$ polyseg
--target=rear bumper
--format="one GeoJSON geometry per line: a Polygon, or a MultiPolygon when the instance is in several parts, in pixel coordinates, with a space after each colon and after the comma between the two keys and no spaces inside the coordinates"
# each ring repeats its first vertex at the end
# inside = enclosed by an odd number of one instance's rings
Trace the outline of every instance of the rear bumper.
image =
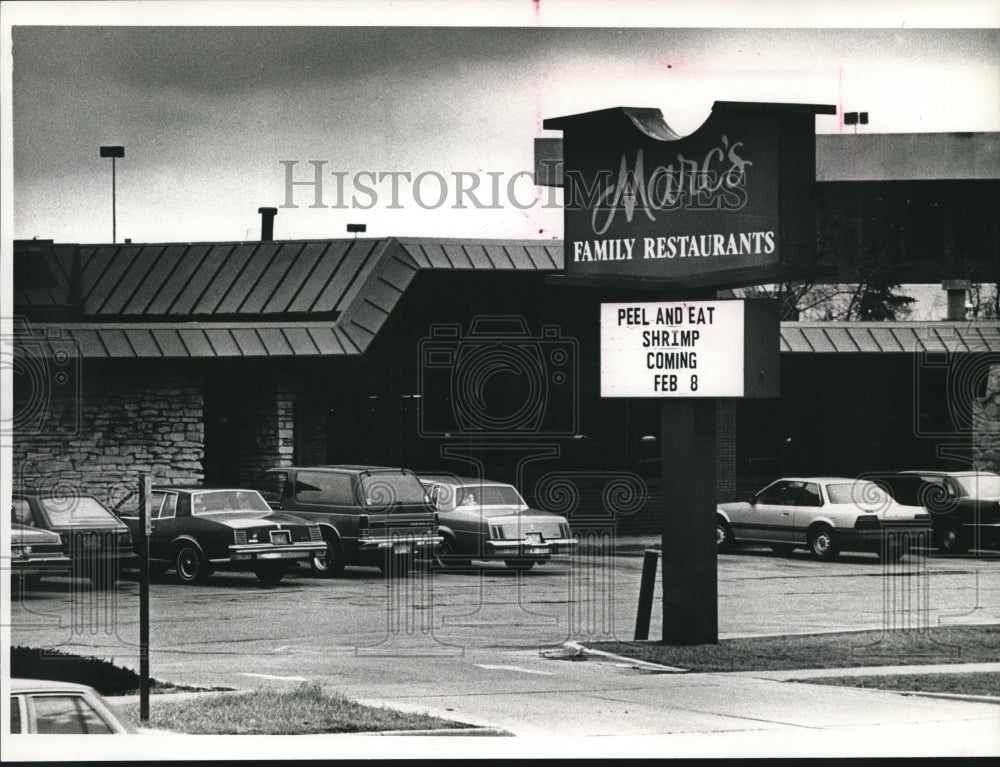
{"type": "Polygon", "coordinates": [[[931,542],[931,527],[928,521],[910,522],[904,522],[883,523],[880,527],[857,529],[840,529],[836,532],[838,545],[844,549],[863,551],[879,551],[884,541],[904,542],[911,547],[915,545],[929,546],[931,542]]]}
{"type": "Polygon", "coordinates": [[[565,539],[548,539],[540,543],[529,542],[524,540],[489,540],[485,542],[486,554],[503,557],[510,557],[547,558],[574,546],[578,543],[574,537],[565,539]]]}
{"type": "Polygon", "coordinates": [[[443,537],[439,535],[427,535],[416,537],[410,537],[392,536],[358,539],[357,546],[360,553],[374,553],[391,550],[395,552],[406,553],[412,553],[434,547],[443,541],[443,537]]]}
{"type": "Polygon", "coordinates": [[[229,546],[229,557],[209,560],[214,564],[231,562],[240,563],[259,561],[307,559],[326,552],[326,544],[321,542],[311,542],[307,543],[296,543],[285,545],[261,544],[233,545],[229,546]]]}
{"type": "Polygon", "coordinates": [[[30,575],[69,571],[73,562],[66,556],[57,555],[49,557],[34,557],[23,559],[11,559],[11,571],[17,574],[30,575]]]}

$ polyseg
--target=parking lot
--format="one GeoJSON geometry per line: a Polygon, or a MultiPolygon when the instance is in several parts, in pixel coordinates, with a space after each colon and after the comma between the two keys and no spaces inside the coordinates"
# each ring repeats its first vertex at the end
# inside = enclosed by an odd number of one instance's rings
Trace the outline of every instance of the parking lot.
{"type": "MultiPolygon", "coordinates": [[[[525,572],[510,571],[498,563],[466,571],[415,570],[406,578],[386,578],[375,568],[351,567],[342,578],[318,579],[302,569],[274,587],[261,586],[251,573],[217,573],[204,585],[180,585],[170,573],[151,585],[151,670],[153,677],[177,683],[240,688],[285,683],[299,679],[331,680],[366,692],[407,679],[440,682],[474,665],[510,665],[512,657],[538,657],[539,651],[572,640],[632,639],[635,624],[643,548],[651,540],[618,541],[613,551],[591,548],[525,572]]],[[[763,549],[744,549],[718,556],[720,637],[861,629],[919,629],[938,625],[1000,622],[1000,563],[994,555],[952,557],[909,555],[898,564],[883,564],[873,555],[843,555],[835,562],[818,562],[802,551],[780,556],[763,549]]],[[[47,579],[39,590],[29,590],[12,602],[11,643],[113,659],[116,664],[138,668],[138,583],[134,576],[123,579],[113,591],[92,590],[88,582],[64,577],[47,579]]],[[[661,629],[660,584],[656,585],[650,637],[657,640],[661,629]]],[[[877,663],[899,663],[906,659],[886,658],[877,663]]]]}

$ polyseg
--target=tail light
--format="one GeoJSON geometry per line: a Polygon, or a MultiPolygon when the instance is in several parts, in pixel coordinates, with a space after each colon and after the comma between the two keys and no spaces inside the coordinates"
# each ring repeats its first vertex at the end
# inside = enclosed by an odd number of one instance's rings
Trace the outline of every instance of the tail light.
{"type": "Polygon", "coordinates": [[[489,528],[490,534],[490,538],[497,540],[504,539],[505,537],[502,527],[495,525],[490,525],[489,528]]]}
{"type": "Polygon", "coordinates": [[[359,536],[368,536],[370,533],[370,523],[368,514],[364,514],[358,516],[358,532],[359,536]]]}
{"type": "Polygon", "coordinates": [[[234,533],[235,544],[239,546],[246,545],[247,543],[247,534],[245,530],[241,529],[236,529],[234,533]]]}

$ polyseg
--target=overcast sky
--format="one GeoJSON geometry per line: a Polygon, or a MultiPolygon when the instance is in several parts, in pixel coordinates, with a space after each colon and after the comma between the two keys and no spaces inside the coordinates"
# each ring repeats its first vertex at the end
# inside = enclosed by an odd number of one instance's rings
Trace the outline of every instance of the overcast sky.
{"type": "MultiPolygon", "coordinates": [[[[105,242],[111,239],[111,165],[97,155],[100,144],[123,144],[127,155],[117,163],[117,236],[143,242],[255,239],[259,234],[258,207],[285,203],[286,161],[296,161],[295,180],[312,179],[311,160],[324,161],[324,204],[344,207],[312,209],[313,192],[304,186],[292,189],[296,209],[280,208],[274,229],[277,239],[344,236],[346,223],[366,223],[369,236],[561,237],[560,209],[531,203],[537,193],[529,177],[534,137],[543,136],[542,119],[618,105],[659,107],[670,125],[685,135],[701,125],[715,100],[811,102],[870,112],[869,132],[1000,131],[1000,36],[997,29],[797,29],[313,27],[57,27],[28,25],[14,26],[12,83],[14,200],[13,235],[69,242],[105,242]],[[481,182],[478,198],[494,210],[456,209],[455,172],[475,173],[481,182]],[[357,192],[355,173],[410,172],[411,182],[399,177],[398,207],[392,208],[390,180],[365,180],[375,195],[357,192]],[[422,172],[438,173],[421,179],[422,208],[413,197],[413,180],[422,172]],[[492,199],[490,173],[500,182],[500,197],[492,199]],[[341,198],[333,171],[345,173],[341,198]]],[[[817,116],[820,133],[843,132],[839,116],[817,116]]]]}

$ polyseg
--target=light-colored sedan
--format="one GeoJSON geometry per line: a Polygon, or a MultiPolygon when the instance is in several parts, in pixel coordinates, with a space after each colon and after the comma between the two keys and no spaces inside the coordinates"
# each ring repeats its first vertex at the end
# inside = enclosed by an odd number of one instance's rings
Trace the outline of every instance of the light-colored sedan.
{"type": "Polygon", "coordinates": [[[717,504],[717,550],[724,551],[739,543],[766,544],[779,553],[786,553],[796,548],[806,548],[819,559],[831,559],[841,551],[876,552],[886,561],[898,561],[915,540],[930,541],[930,515],[921,507],[900,505],[875,482],[838,477],[791,477],[777,480],[756,493],[747,501],[717,504]]]}
{"type": "Polygon", "coordinates": [[[136,728],[128,719],[117,713],[110,707],[102,696],[89,686],[65,682],[33,679],[12,678],[10,690],[11,713],[10,730],[11,734],[42,734],[46,735],[63,734],[127,734],[137,732],[136,728]]]}
{"type": "Polygon", "coordinates": [[[511,569],[526,570],[558,553],[564,553],[576,544],[565,516],[530,508],[514,486],[505,483],[443,475],[425,475],[420,477],[438,514],[439,533],[443,540],[438,546],[435,559],[438,566],[451,567],[468,566],[472,560],[501,560],[511,569]]]}

